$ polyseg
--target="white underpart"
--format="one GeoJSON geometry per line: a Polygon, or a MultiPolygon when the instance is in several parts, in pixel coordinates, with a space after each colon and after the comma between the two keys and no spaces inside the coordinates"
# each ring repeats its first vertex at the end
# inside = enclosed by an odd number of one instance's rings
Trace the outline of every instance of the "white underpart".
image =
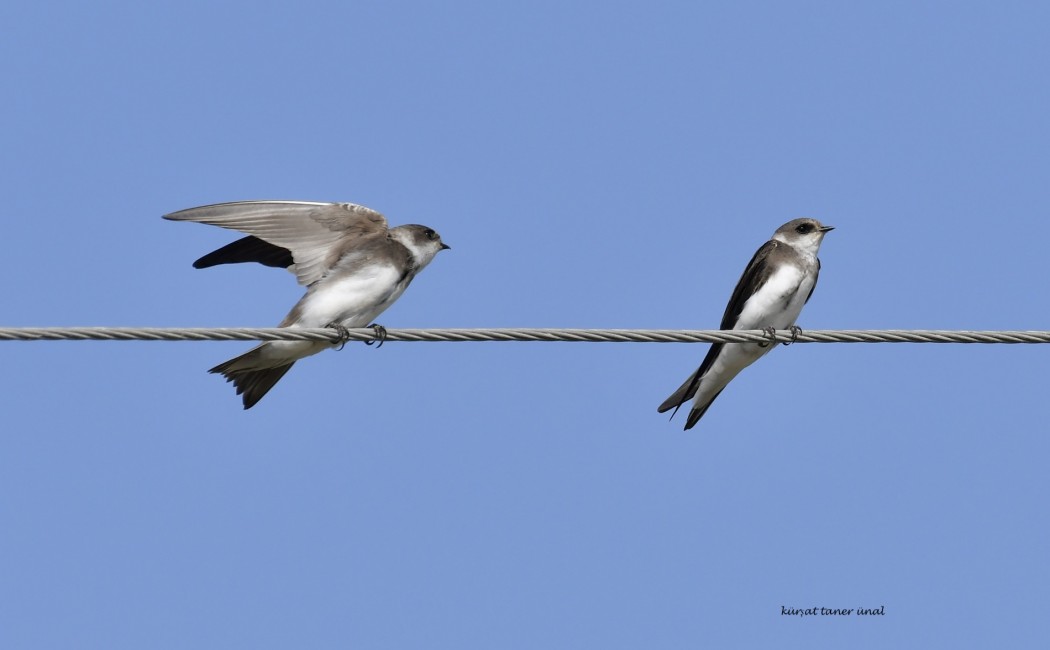
{"type": "Polygon", "coordinates": [[[737,330],[763,329],[770,326],[782,329],[792,326],[799,315],[814,281],[810,275],[806,275],[797,265],[784,264],[768,278],[762,288],[748,299],[734,327],[737,330]]]}
{"type": "Polygon", "coordinates": [[[360,327],[368,324],[396,299],[404,291],[404,286],[398,286],[402,275],[393,265],[363,267],[359,272],[341,278],[333,277],[325,279],[322,285],[307,293],[301,301],[299,319],[291,327],[323,327],[331,323],[339,323],[347,327],[360,327]]]}
{"type": "MultiPolygon", "coordinates": [[[[794,325],[816,281],[813,273],[804,273],[802,269],[792,264],[785,264],[769,277],[761,289],[748,299],[733,329],[738,330],[764,329],[771,326],[777,329],[786,329],[794,325]]],[[[773,344],[762,348],[758,343],[748,344],[726,344],[716,360],[702,379],[694,401],[694,409],[701,408],[718,394],[737,374],[773,349],[773,344]]]]}
{"type": "MultiPolygon", "coordinates": [[[[326,280],[308,292],[300,302],[300,317],[287,327],[318,328],[337,323],[349,328],[363,327],[370,324],[404,292],[407,282],[399,282],[403,274],[393,266],[386,265],[362,268],[360,272],[342,278],[326,280]]],[[[325,342],[298,341],[276,341],[260,346],[260,358],[277,366],[318,353],[333,345],[325,342]]]]}

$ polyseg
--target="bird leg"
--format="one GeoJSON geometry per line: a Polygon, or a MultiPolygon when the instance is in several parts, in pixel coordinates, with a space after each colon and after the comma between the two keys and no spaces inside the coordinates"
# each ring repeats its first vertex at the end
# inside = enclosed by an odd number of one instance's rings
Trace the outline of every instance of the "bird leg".
{"type": "Polygon", "coordinates": [[[776,329],[772,326],[768,326],[762,330],[769,338],[770,340],[766,342],[758,343],[759,347],[765,348],[772,344],[773,345],[777,344],[776,335],[776,329]]]}
{"type": "Polygon", "coordinates": [[[384,343],[387,337],[387,332],[386,328],[378,324],[374,323],[366,327],[371,327],[374,331],[374,338],[371,340],[365,341],[366,345],[370,346],[377,343],[377,350],[384,343]]]}
{"type": "Polygon", "coordinates": [[[337,330],[339,337],[338,342],[339,344],[335,351],[341,351],[350,339],[350,334],[348,328],[339,323],[334,322],[327,325],[325,327],[337,330]]]}
{"type": "Polygon", "coordinates": [[[791,337],[790,341],[782,342],[782,345],[786,346],[796,342],[798,338],[799,334],[801,334],[802,330],[803,329],[796,325],[791,325],[789,329],[791,333],[791,337]]]}

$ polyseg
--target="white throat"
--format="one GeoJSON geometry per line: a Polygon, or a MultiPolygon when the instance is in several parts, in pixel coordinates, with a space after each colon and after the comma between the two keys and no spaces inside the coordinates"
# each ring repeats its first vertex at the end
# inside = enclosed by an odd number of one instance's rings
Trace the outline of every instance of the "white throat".
{"type": "Polygon", "coordinates": [[[412,258],[412,263],[416,272],[421,270],[432,261],[437,251],[436,247],[426,244],[420,245],[418,241],[413,237],[411,233],[395,228],[390,231],[391,238],[400,243],[408,250],[412,258]]]}
{"type": "Polygon", "coordinates": [[[789,246],[796,250],[800,254],[807,257],[814,257],[817,255],[824,233],[820,232],[816,232],[805,235],[792,237],[790,240],[781,233],[774,234],[773,239],[789,246]]]}

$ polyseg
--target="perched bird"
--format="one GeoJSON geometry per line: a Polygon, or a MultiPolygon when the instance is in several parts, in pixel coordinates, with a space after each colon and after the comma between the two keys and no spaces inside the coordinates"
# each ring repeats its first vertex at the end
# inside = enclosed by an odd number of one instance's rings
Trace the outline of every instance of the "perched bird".
{"type": "MultiPolygon", "coordinates": [[[[833,228],[811,218],[799,218],[778,227],[771,240],[758,249],[735,287],[722,319],[720,330],[794,329],[796,319],[815,288],[820,268],[817,253],[825,234],[833,228]]],[[[668,398],[658,407],[658,413],[677,408],[696,396],[684,427],[687,431],[696,424],[725,387],[738,373],[770,351],[773,346],[768,343],[714,343],[698,369],[668,398]]]]}
{"type": "MultiPolygon", "coordinates": [[[[390,228],[383,214],[355,204],[281,201],[245,201],[197,207],[165,215],[164,219],[205,223],[241,231],[249,235],[201,258],[193,264],[197,269],[224,263],[257,262],[270,266],[288,268],[308,290],[278,326],[303,328],[338,327],[354,328],[366,326],[399,298],[415,276],[442,250],[450,248],[433,229],[420,225],[406,225],[390,228]]],[[[268,341],[209,370],[233,382],[246,410],[256,404],[298,360],[317,353],[334,344],[322,341],[268,341]]]]}

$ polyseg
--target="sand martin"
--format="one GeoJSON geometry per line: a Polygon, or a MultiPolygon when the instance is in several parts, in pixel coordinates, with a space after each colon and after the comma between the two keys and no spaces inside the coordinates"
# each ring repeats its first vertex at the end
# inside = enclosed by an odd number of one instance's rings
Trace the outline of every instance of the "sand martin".
{"type": "MultiPolygon", "coordinates": [[[[787,329],[792,327],[816,285],[820,268],[817,252],[826,233],[833,229],[814,219],[802,218],[788,222],[777,229],[772,238],[756,252],[736,285],[722,319],[720,329],[727,330],[787,329]]],[[[770,351],[774,346],[768,343],[714,343],[698,369],[658,409],[658,413],[677,408],[696,395],[684,428],[688,430],[697,423],[728,383],[742,370],[770,351]]]]}
{"type": "MultiPolygon", "coordinates": [[[[433,229],[420,225],[406,225],[390,228],[383,214],[355,204],[281,201],[247,201],[197,207],[165,215],[164,219],[205,223],[241,231],[250,235],[199,259],[193,265],[199,268],[225,263],[254,262],[289,269],[308,290],[301,299],[278,326],[308,328],[339,326],[353,328],[366,326],[399,298],[415,276],[442,250],[449,248],[433,229]]],[[[246,410],[256,404],[297,361],[334,345],[327,342],[299,341],[268,341],[241,355],[210,369],[234,384],[246,410]]]]}

